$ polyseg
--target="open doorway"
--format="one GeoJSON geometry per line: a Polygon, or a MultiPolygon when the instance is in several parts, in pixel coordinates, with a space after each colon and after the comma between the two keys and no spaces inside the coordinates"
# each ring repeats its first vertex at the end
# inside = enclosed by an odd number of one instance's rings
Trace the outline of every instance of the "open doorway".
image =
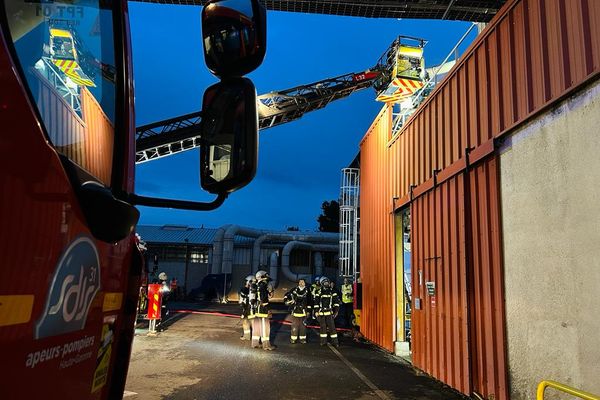
{"type": "Polygon", "coordinates": [[[396,276],[396,330],[395,353],[400,356],[410,358],[411,354],[411,259],[410,224],[410,208],[406,207],[395,213],[395,234],[396,276]]]}

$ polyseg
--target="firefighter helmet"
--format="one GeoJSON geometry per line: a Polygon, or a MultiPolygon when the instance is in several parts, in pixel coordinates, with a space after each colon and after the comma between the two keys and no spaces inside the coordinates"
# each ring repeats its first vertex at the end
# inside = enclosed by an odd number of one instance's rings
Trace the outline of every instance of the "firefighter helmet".
{"type": "Polygon", "coordinates": [[[322,286],[329,285],[331,282],[329,278],[325,276],[323,276],[322,278],[321,276],[320,283],[322,286]]]}
{"type": "Polygon", "coordinates": [[[168,278],[167,274],[165,272],[161,272],[158,276],[159,280],[164,281],[166,281],[168,278]]]}
{"type": "Polygon", "coordinates": [[[320,281],[322,277],[318,275],[316,275],[314,281],[314,283],[320,284],[320,281]]]}
{"type": "Polygon", "coordinates": [[[258,271],[255,276],[256,280],[260,280],[268,278],[268,273],[266,271],[262,270],[258,271]]]}
{"type": "Polygon", "coordinates": [[[249,275],[245,278],[245,281],[250,283],[251,282],[255,280],[256,279],[254,275],[251,274],[249,275]]]}

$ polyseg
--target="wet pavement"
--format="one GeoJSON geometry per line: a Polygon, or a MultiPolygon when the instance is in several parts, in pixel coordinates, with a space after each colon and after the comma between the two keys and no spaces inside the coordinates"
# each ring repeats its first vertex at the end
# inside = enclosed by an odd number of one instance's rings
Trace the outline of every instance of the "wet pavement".
{"type": "Polygon", "coordinates": [[[153,337],[146,336],[143,329],[137,329],[126,387],[125,399],[239,399],[282,400],[303,399],[375,399],[454,400],[465,399],[460,394],[412,368],[408,363],[366,342],[357,342],[343,336],[341,346],[337,349],[331,346],[318,346],[318,332],[310,331],[308,336],[309,344],[289,344],[290,327],[284,321],[286,314],[284,310],[275,312],[271,336],[278,347],[275,351],[252,349],[249,342],[240,340],[241,320],[227,315],[239,313],[238,306],[210,304],[204,306],[180,304],[170,305],[177,310],[192,310],[200,313],[172,313],[164,331],[153,337]]]}

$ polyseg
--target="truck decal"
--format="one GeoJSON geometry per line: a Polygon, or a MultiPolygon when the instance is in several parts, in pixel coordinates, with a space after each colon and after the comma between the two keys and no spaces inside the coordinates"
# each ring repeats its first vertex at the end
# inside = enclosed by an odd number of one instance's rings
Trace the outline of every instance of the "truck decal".
{"type": "Polygon", "coordinates": [[[42,316],[37,323],[34,337],[38,339],[57,335],[84,329],[90,305],[100,288],[100,280],[99,257],[95,244],[91,239],[85,236],[81,236],[73,241],[62,255],[57,265],[42,316]]]}

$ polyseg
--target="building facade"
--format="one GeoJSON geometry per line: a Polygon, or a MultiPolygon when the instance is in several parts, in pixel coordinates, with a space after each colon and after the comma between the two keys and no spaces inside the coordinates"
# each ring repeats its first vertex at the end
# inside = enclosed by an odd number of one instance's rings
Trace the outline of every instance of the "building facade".
{"type": "Polygon", "coordinates": [[[199,228],[177,225],[152,226],[148,225],[137,225],[137,231],[147,244],[146,260],[151,279],[164,271],[170,279],[176,278],[186,297],[191,300],[198,300],[208,289],[214,293],[214,298],[222,300],[224,292],[227,301],[237,301],[237,292],[242,285],[246,276],[262,269],[269,271],[276,289],[275,299],[281,299],[287,290],[293,287],[298,278],[303,277],[310,280],[315,275],[326,275],[333,279],[339,275],[338,266],[338,234],[314,232],[271,231],[228,225],[218,228],[199,228]],[[202,283],[208,278],[221,283],[212,290],[209,281],[202,283]],[[226,282],[222,276],[226,274],[226,282]]]}
{"type": "Polygon", "coordinates": [[[459,62],[398,133],[392,135],[392,108],[384,107],[361,142],[361,276],[363,284],[363,333],[381,347],[401,353],[407,351],[403,320],[408,317],[402,306],[406,295],[410,296],[411,339],[410,348],[413,365],[464,393],[492,399],[535,399],[536,384],[548,378],[594,393],[600,393],[600,323],[598,318],[600,281],[599,255],[600,221],[598,183],[600,179],[600,136],[598,132],[600,109],[600,2],[584,0],[509,0],[459,62]],[[409,291],[401,278],[407,258],[410,262],[409,291]]]}

